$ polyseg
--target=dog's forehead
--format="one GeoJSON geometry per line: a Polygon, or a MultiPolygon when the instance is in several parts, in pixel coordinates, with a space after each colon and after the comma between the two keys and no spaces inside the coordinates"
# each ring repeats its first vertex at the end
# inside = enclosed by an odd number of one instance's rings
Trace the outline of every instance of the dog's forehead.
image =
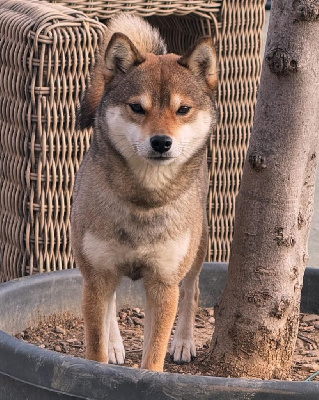
{"type": "Polygon", "coordinates": [[[185,82],[185,79],[190,78],[190,72],[184,67],[178,64],[179,56],[171,53],[172,54],[159,55],[159,56],[152,54],[147,54],[145,62],[140,65],[136,70],[140,75],[145,77],[145,81],[149,81],[153,86],[166,86],[167,89],[171,89],[178,85],[179,90],[182,90],[183,88],[187,89],[187,82],[185,82]]]}
{"type": "Polygon", "coordinates": [[[127,97],[147,95],[151,97],[154,102],[160,102],[164,105],[169,105],[175,93],[181,97],[192,98],[197,102],[201,102],[203,98],[201,92],[200,84],[188,69],[178,64],[179,55],[174,54],[170,54],[158,56],[151,54],[147,54],[145,61],[137,67],[135,67],[118,88],[119,95],[118,99],[123,96],[127,97]]]}

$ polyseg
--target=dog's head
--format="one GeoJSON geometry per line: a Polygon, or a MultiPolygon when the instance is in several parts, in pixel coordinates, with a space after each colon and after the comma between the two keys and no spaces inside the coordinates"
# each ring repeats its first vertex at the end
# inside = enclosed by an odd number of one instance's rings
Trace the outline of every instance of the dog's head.
{"type": "Polygon", "coordinates": [[[214,94],[217,84],[218,73],[215,49],[211,38],[200,39],[183,57],[173,54],[156,55],[140,52],[125,34],[115,33],[100,56],[91,78],[91,84],[84,97],[80,110],[78,122],[81,129],[95,125],[97,134],[104,138],[128,160],[135,159],[148,163],[159,165],[183,162],[205,148],[211,129],[216,123],[215,99],[214,94]]]}

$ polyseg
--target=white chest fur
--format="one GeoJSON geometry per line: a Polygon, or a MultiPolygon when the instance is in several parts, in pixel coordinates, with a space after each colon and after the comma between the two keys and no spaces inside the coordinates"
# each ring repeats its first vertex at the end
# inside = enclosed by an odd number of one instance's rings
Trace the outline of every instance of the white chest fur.
{"type": "Polygon", "coordinates": [[[142,244],[134,248],[126,244],[120,243],[113,239],[108,241],[103,240],[90,232],[86,232],[83,239],[83,245],[84,253],[94,269],[102,269],[116,272],[117,266],[136,261],[141,261],[152,266],[155,274],[164,282],[169,283],[176,277],[181,263],[187,254],[189,249],[190,241],[190,233],[186,232],[175,239],[170,238],[165,241],[159,243],[143,245],[142,244]]]}

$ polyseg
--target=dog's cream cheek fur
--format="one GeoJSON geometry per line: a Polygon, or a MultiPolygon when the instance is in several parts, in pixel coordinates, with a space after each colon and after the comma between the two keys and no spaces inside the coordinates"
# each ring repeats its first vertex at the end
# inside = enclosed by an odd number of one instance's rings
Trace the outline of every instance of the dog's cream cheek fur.
{"type": "Polygon", "coordinates": [[[83,240],[83,245],[84,253],[88,261],[92,265],[92,269],[113,271],[117,274],[116,266],[130,264],[136,260],[142,260],[151,266],[153,273],[160,277],[162,281],[168,284],[175,282],[177,277],[178,269],[188,252],[190,243],[190,233],[186,232],[179,236],[176,240],[172,239],[152,245],[141,245],[135,248],[119,243],[115,240],[105,241],[99,238],[91,232],[85,232],[83,240]]]}
{"type": "Polygon", "coordinates": [[[206,143],[207,137],[211,130],[212,118],[208,111],[199,111],[195,120],[194,121],[183,125],[178,131],[178,135],[179,139],[182,143],[183,147],[183,151],[181,157],[182,161],[184,162],[192,156],[199,149],[206,143]]]}
{"type": "Polygon", "coordinates": [[[136,151],[136,145],[141,139],[141,134],[139,126],[124,119],[122,115],[123,113],[122,108],[118,106],[108,108],[105,113],[105,118],[107,126],[108,126],[109,138],[115,147],[125,158],[130,159],[134,154],[134,148],[136,151]]]}

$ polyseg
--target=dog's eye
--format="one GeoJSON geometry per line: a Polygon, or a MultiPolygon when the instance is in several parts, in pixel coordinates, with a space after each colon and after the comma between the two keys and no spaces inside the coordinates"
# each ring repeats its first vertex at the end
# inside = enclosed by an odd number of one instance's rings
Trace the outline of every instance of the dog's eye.
{"type": "Polygon", "coordinates": [[[179,107],[179,108],[176,113],[179,115],[184,115],[188,114],[189,110],[190,112],[191,107],[187,106],[183,106],[179,107]]]}
{"type": "Polygon", "coordinates": [[[130,107],[133,112],[139,114],[145,114],[145,111],[141,105],[142,104],[136,103],[133,103],[129,104],[130,107]]]}

